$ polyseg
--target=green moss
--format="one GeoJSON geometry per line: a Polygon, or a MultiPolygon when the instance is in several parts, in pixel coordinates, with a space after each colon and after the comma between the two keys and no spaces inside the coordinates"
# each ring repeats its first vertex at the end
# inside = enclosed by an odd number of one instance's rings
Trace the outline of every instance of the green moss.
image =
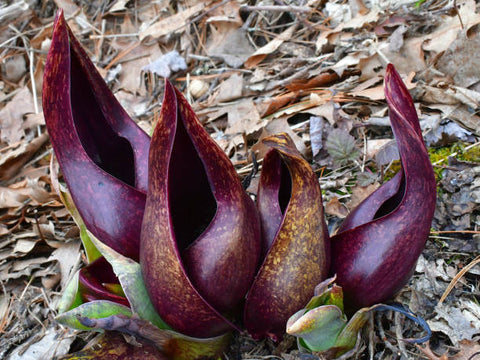
{"type": "Polygon", "coordinates": [[[472,146],[471,144],[458,142],[450,146],[445,147],[435,148],[428,149],[429,156],[431,161],[434,166],[434,170],[437,180],[441,180],[443,171],[442,165],[444,166],[448,165],[448,158],[451,156],[455,157],[457,160],[478,163],[480,163],[480,146],[472,146]]]}
{"type": "Polygon", "coordinates": [[[435,175],[437,181],[443,178],[443,169],[440,165],[446,165],[448,162],[448,157],[451,156],[454,151],[452,151],[451,147],[442,147],[440,148],[432,148],[428,149],[428,152],[431,163],[434,165],[433,167],[435,175]],[[440,166],[434,166],[438,164],[440,166]]]}
{"type": "MultiPolygon", "coordinates": [[[[435,176],[437,181],[442,179],[444,170],[443,166],[448,166],[448,157],[454,156],[457,160],[478,163],[480,163],[480,146],[472,146],[471,144],[458,142],[449,146],[437,148],[432,148],[428,149],[429,158],[434,167],[435,176]]],[[[401,165],[400,161],[394,161],[384,175],[385,182],[390,179],[401,169],[401,165]]]]}
{"type": "Polygon", "coordinates": [[[470,162],[479,163],[480,163],[480,146],[474,146],[467,149],[464,148],[462,152],[457,156],[457,159],[470,162]]]}
{"type": "Polygon", "coordinates": [[[393,161],[389,168],[385,171],[384,176],[384,182],[389,180],[397,173],[401,170],[401,164],[400,160],[396,160],[394,161],[393,161]]]}

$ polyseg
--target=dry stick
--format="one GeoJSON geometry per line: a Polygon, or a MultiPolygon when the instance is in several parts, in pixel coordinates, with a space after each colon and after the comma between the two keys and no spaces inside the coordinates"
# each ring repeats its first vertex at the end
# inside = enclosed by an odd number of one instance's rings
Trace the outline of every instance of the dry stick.
{"type": "Polygon", "coordinates": [[[112,59],[108,65],[104,68],[104,70],[108,70],[122,59],[132,51],[137,48],[140,44],[140,42],[133,42],[133,43],[123,50],[116,56],[112,59]]]}
{"type": "Polygon", "coordinates": [[[457,16],[458,16],[461,26],[462,30],[464,30],[465,29],[464,24],[462,20],[461,16],[456,3],[456,0],[454,0],[454,8],[457,16]]]}
{"type": "MultiPolygon", "coordinates": [[[[396,312],[395,313],[394,315],[395,331],[397,339],[402,339],[403,337],[402,327],[400,313],[396,312]]],[[[404,341],[398,341],[397,345],[400,351],[405,358],[408,358],[407,352],[404,341]]]]}
{"type": "Polygon", "coordinates": [[[453,288],[464,275],[472,268],[479,263],[480,263],[480,256],[477,256],[473,261],[466,266],[454,277],[450,283],[442,296],[439,301],[439,304],[441,304],[449,294],[453,288]]]}
{"type": "MultiPolygon", "coordinates": [[[[215,5],[208,9],[204,12],[196,17],[189,21],[186,25],[190,25],[196,22],[204,17],[209,13],[222,6],[226,4],[232,0],[223,0],[223,1],[215,5]]],[[[181,28],[180,26],[179,30],[181,28]]]]}
{"type": "Polygon", "coordinates": [[[380,337],[384,344],[393,354],[397,354],[400,350],[392,344],[389,340],[386,334],[381,321],[381,315],[379,314],[375,314],[375,320],[377,325],[376,328],[378,329],[380,337]]]}
{"type": "Polygon", "coordinates": [[[102,56],[102,47],[104,42],[105,36],[106,21],[104,18],[101,22],[101,33],[99,37],[99,40],[95,47],[95,56],[98,62],[100,60],[102,56]]]}
{"type": "Polygon", "coordinates": [[[240,7],[240,11],[252,12],[255,11],[260,11],[283,12],[293,12],[300,13],[311,12],[313,9],[309,7],[302,6],[278,5],[262,5],[252,6],[244,5],[240,7]]]}
{"type": "Polygon", "coordinates": [[[27,38],[13,25],[9,24],[9,28],[16,32],[20,37],[22,40],[29,59],[29,67],[32,89],[32,93],[35,112],[37,115],[39,112],[36,88],[35,82],[34,71],[34,53],[32,50],[31,46],[29,46],[27,38]]]}
{"type": "MultiPolygon", "coordinates": [[[[450,157],[453,157],[458,155],[458,152],[453,152],[455,153],[450,154],[447,158],[441,159],[431,165],[435,165],[434,166],[439,164],[447,160],[449,156],[450,157]]],[[[479,145],[480,145],[480,142],[476,142],[464,148],[463,151],[467,151],[479,145]]]]}
{"type": "Polygon", "coordinates": [[[455,233],[464,234],[480,234],[480,231],[470,230],[452,230],[448,231],[433,231],[430,233],[435,234],[457,234],[455,233]]]}

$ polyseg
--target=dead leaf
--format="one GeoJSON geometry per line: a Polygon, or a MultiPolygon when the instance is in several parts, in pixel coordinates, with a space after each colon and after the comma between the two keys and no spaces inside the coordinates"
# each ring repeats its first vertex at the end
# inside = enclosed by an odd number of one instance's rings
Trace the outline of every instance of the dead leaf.
{"type": "Polygon", "coordinates": [[[200,2],[188,8],[173,15],[167,17],[163,19],[152,24],[147,25],[146,28],[142,27],[141,28],[139,33],[139,37],[142,42],[146,37],[151,37],[156,39],[165,35],[175,32],[184,30],[189,18],[196,15],[200,12],[206,8],[209,4],[204,2],[200,2]]]}
{"type": "Polygon", "coordinates": [[[461,127],[456,123],[451,121],[441,122],[440,116],[431,116],[427,118],[428,123],[427,127],[429,130],[424,137],[425,143],[429,146],[435,147],[446,146],[453,143],[458,141],[467,142],[474,142],[474,138],[471,132],[468,131],[461,127]]]}
{"type": "Polygon", "coordinates": [[[315,157],[323,147],[324,145],[325,122],[324,118],[320,117],[313,116],[309,118],[310,126],[310,139],[312,150],[312,155],[315,157]]]}
{"type": "Polygon", "coordinates": [[[374,183],[376,184],[371,184],[367,186],[355,186],[352,190],[352,194],[350,200],[346,205],[350,211],[354,209],[356,207],[379,187],[379,183],[374,183]]]}
{"type": "Polygon", "coordinates": [[[20,54],[6,58],[1,64],[2,74],[7,80],[11,82],[16,83],[24,76],[27,71],[26,61],[24,56],[20,54]]]}
{"type": "Polygon", "coordinates": [[[81,263],[82,259],[82,255],[80,250],[81,242],[78,240],[65,243],[60,247],[53,251],[48,260],[51,261],[58,261],[60,269],[61,278],[60,282],[61,286],[62,291],[66,286],[75,272],[77,271],[81,263]]]}
{"type": "Polygon", "coordinates": [[[45,133],[35,138],[31,142],[22,141],[14,145],[0,149],[0,180],[5,181],[12,178],[33,156],[47,141],[49,139],[48,135],[45,133]]]}
{"type": "Polygon", "coordinates": [[[234,73],[229,78],[225,80],[221,83],[218,91],[218,95],[216,96],[215,100],[219,102],[225,102],[234,100],[242,96],[243,86],[243,75],[234,73]]]}
{"type": "Polygon", "coordinates": [[[295,30],[295,26],[291,26],[281,33],[268,43],[262,47],[256,50],[245,62],[245,68],[251,68],[257,66],[261,62],[270,54],[277,50],[284,41],[290,40],[295,30]]]}
{"type": "Polygon", "coordinates": [[[402,24],[393,32],[389,38],[388,47],[389,45],[389,50],[392,52],[399,52],[402,47],[403,47],[404,43],[404,34],[407,32],[408,28],[406,25],[402,24]]]}
{"type": "Polygon", "coordinates": [[[126,6],[127,4],[130,0],[116,0],[110,8],[108,12],[109,13],[113,13],[127,10],[126,6]]]}
{"type": "Polygon", "coordinates": [[[130,44],[127,48],[124,44],[119,43],[113,46],[120,52],[115,59],[110,62],[109,66],[115,65],[118,61],[122,60],[122,68],[120,72],[118,81],[120,85],[119,89],[122,89],[133,94],[139,94],[145,97],[146,93],[145,86],[142,86],[142,68],[150,63],[162,55],[162,51],[157,44],[148,46],[143,44],[136,43],[130,44]]]}
{"type": "Polygon", "coordinates": [[[477,55],[477,51],[480,46],[480,33],[476,26],[474,31],[469,32],[469,36],[467,36],[467,32],[463,31],[458,32],[458,36],[440,58],[437,63],[437,69],[446,75],[451,77],[456,85],[466,88],[472,85],[480,80],[480,75],[478,71],[480,67],[480,60],[477,55]]]}
{"type": "Polygon", "coordinates": [[[347,208],[342,204],[336,196],[335,196],[330,199],[325,205],[325,213],[329,215],[335,216],[342,219],[346,217],[347,216],[349,212],[347,208]]]}
{"type": "Polygon", "coordinates": [[[28,113],[32,113],[35,111],[32,96],[28,88],[24,87],[21,91],[16,94],[13,98],[4,108],[0,110],[0,139],[10,145],[17,143],[25,136],[24,125],[24,116],[28,113]]]}
{"type": "Polygon", "coordinates": [[[479,341],[480,339],[476,338],[478,339],[472,341],[470,340],[463,340],[459,342],[460,350],[459,352],[450,358],[450,359],[455,360],[476,360],[480,359],[480,345],[479,341]]]}
{"type": "Polygon", "coordinates": [[[6,187],[0,187],[0,209],[11,208],[17,208],[22,206],[24,201],[28,200],[28,196],[20,191],[13,190],[6,187]]]}
{"type": "Polygon", "coordinates": [[[475,0],[467,0],[457,7],[458,11],[458,14],[453,13],[443,16],[439,27],[432,33],[425,37],[425,43],[422,48],[425,50],[440,53],[448,49],[453,42],[457,37],[458,33],[462,30],[462,22],[465,29],[467,30],[471,27],[480,23],[480,14],[476,12],[476,4],[475,0]],[[459,19],[459,18],[461,18],[461,23],[459,19]]]}
{"type": "Polygon", "coordinates": [[[228,116],[228,126],[225,132],[227,134],[250,134],[256,132],[266,125],[267,121],[265,120],[261,120],[260,116],[252,99],[250,98],[245,98],[232,105],[229,105],[228,116]]]}
{"type": "Polygon", "coordinates": [[[28,348],[24,348],[23,346],[19,346],[9,357],[10,360],[27,360],[50,359],[58,359],[58,357],[68,353],[71,345],[75,340],[76,337],[73,332],[60,331],[54,327],[50,327],[43,334],[39,334],[40,338],[32,344],[28,344],[28,348]]]}
{"type": "Polygon", "coordinates": [[[477,305],[470,300],[462,300],[457,303],[455,307],[442,304],[438,304],[435,308],[436,316],[427,322],[433,331],[439,331],[449,336],[453,344],[457,344],[460,340],[472,340],[474,336],[478,334],[478,330],[480,327],[480,315],[479,310],[480,306],[477,305]]]}
{"type": "MultiPolygon", "coordinates": [[[[385,59],[393,64],[399,72],[405,74],[413,72],[420,72],[426,68],[425,57],[423,45],[425,41],[424,37],[415,37],[411,38],[407,38],[404,42],[403,46],[400,51],[392,51],[389,47],[389,45],[385,43],[379,46],[380,51],[385,59]]],[[[383,65],[387,65],[384,62],[383,65]]]]}
{"type": "Polygon", "coordinates": [[[71,0],[54,0],[55,5],[59,8],[63,9],[65,13],[65,16],[68,18],[72,16],[77,13],[81,9],[71,0]]]}
{"type": "Polygon", "coordinates": [[[331,35],[341,33],[343,29],[357,29],[362,28],[365,24],[370,23],[377,22],[379,14],[377,10],[371,10],[366,14],[359,14],[349,21],[343,22],[338,25],[335,29],[331,30],[323,31],[318,38],[316,42],[316,46],[317,52],[322,52],[323,47],[329,43],[329,39],[331,35]]]}
{"type": "Polygon", "coordinates": [[[270,121],[265,128],[269,135],[272,135],[284,132],[288,133],[294,142],[297,149],[305,156],[307,155],[307,149],[305,144],[302,138],[300,137],[293,131],[288,123],[288,116],[283,116],[278,118],[277,118],[270,121]]]}
{"type": "Polygon", "coordinates": [[[369,140],[367,144],[367,156],[375,159],[375,161],[379,167],[389,165],[392,161],[401,159],[400,158],[397,145],[395,140],[391,139],[375,139],[373,140],[369,140]]]}
{"type": "Polygon", "coordinates": [[[240,68],[244,63],[255,50],[247,38],[247,34],[245,29],[238,27],[239,26],[235,23],[226,22],[210,23],[211,35],[207,43],[206,48],[209,56],[222,59],[225,63],[233,68],[240,68]]]}

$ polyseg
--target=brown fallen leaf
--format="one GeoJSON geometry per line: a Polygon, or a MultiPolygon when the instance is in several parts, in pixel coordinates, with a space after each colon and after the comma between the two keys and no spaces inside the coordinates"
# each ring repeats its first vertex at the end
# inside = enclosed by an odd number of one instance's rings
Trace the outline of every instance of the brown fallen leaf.
{"type": "Polygon", "coordinates": [[[268,43],[262,47],[258,49],[246,60],[244,64],[246,68],[253,68],[261,62],[270,54],[277,50],[284,41],[290,40],[295,30],[295,26],[291,26],[281,33],[268,43]]]}
{"type": "Polygon", "coordinates": [[[267,121],[261,119],[259,114],[253,101],[251,98],[245,98],[230,106],[228,112],[228,126],[225,132],[227,134],[250,134],[259,130],[266,125],[267,121]]]}
{"type": "Polygon", "coordinates": [[[32,96],[28,88],[26,87],[20,90],[4,108],[0,110],[0,140],[10,145],[18,142],[25,136],[23,117],[28,113],[32,113],[35,111],[32,96]]]}
{"type": "Polygon", "coordinates": [[[45,133],[29,142],[22,141],[14,145],[0,149],[0,180],[5,181],[11,179],[33,156],[47,141],[49,139],[48,135],[45,133]]]}
{"type": "Polygon", "coordinates": [[[243,87],[244,83],[242,74],[233,73],[232,75],[221,83],[218,91],[218,95],[216,96],[215,101],[220,102],[225,102],[234,100],[240,98],[242,95],[243,87]]]}
{"type": "Polygon", "coordinates": [[[335,196],[330,199],[325,205],[325,212],[326,214],[335,216],[342,219],[346,217],[347,216],[349,212],[345,205],[340,202],[338,198],[335,196]]]}
{"type": "Polygon", "coordinates": [[[359,204],[364,200],[371,194],[379,187],[379,183],[375,183],[367,186],[355,186],[352,190],[352,194],[350,200],[346,205],[347,207],[350,211],[354,209],[359,204]]]}
{"type": "Polygon", "coordinates": [[[476,10],[476,4],[475,0],[468,0],[457,6],[458,14],[452,13],[442,16],[439,27],[432,33],[424,37],[425,41],[423,48],[425,50],[440,53],[448,49],[448,48],[457,37],[458,32],[462,30],[462,27],[467,30],[471,27],[480,23],[480,14],[476,10]]]}
{"type": "Polygon", "coordinates": [[[148,37],[152,37],[156,39],[165,35],[178,31],[185,29],[185,25],[188,23],[188,19],[204,10],[210,3],[200,2],[184,10],[153,23],[145,29],[144,29],[139,32],[139,36],[141,41],[148,37]]]}
{"type": "Polygon", "coordinates": [[[479,360],[480,358],[480,347],[479,338],[475,339],[477,340],[463,340],[459,342],[460,350],[457,354],[451,357],[452,360],[479,360]]]}
{"type": "Polygon", "coordinates": [[[480,59],[477,55],[478,49],[480,46],[480,33],[476,27],[473,27],[471,32],[459,31],[457,37],[439,59],[437,63],[437,69],[441,71],[442,73],[451,77],[456,85],[466,88],[476,83],[480,80],[480,75],[478,71],[480,67],[480,59]]]}

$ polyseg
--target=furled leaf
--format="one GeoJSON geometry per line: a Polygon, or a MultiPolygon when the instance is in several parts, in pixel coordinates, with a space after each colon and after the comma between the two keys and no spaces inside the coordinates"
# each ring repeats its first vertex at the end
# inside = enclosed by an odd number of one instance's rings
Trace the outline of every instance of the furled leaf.
{"type": "Polygon", "coordinates": [[[308,311],[302,310],[290,318],[287,324],[287,333],[299,337],[302,345],[312,351],[325,351],[334,346],[339,334],[346,325],[347,321],[341,310],[337,306],[331,305],[324,305],[308,311]]]}
{"type": "Polygon", "coordinates": [[[68,283],[65,288],[62,292],[62,296],[57,307],[58,313],[63,313],[69,310],[78,306],[82,303],[81,295],[78,291],[78,286],[79,272],[77,272],[68,283]]]}
{"type": "Polygon", "coordinates": [[[101,319],[120,314],[130,317],[133,315],[131,310],[127,307],[107,300],[98,300],[81,304],[81,305],[61,314],[56,317],[57,322],[75,329],[84,330],[90,330],[95,329],[100,330],[101,328],[83,325],[79,318],[101,319]]]}
{"type": "Polygon", "coordinates": [[[156,312],[148,295],[142,276],[140,264],[124,256],[102,243],[91,234],[89,234],[94,244],[113,268],[113,270],[118,279],[127,298],[133,313],[137,315],[141,318],[149,321],[153,324],[162,329],[168,329],[170,328],[160,317],[156,312]]]}
{"type": "Polygon", "coordinates": [[[299,349],[308,352],[313,352],[323,358],[334,359],[355,348],[358,340],[360,331],[369,319],[374,311],[386,311],[391,310],[399,312],[423,328],[426,333],[424,337],[417,339],[402,339],[400,340],[415,343],[421,343],[427,341],[431,335],[430,329],[425,320],[417,316],[408,309],[398,305],[377,304],[368,308],[363,308],[355,312],[349,320],[341,309],[343,300],[341,287],[337,286],[334,278],[323,281],[315,290],[315,294],[305,308],[292,315],[287,323],[287,333],[297,337],[299,349]],[[336,307],[332,302],[341,305],[336,307]]]}
{"type": "Polygon", "coordinates": [[[87,233],[86,227],[78,211],[68,190],[59,182],[58,177],[58,164],[56,163],[54,153],[51,158],[50,167],[50,176],[52,185],[55,191],[66,208],[70,213],[73,219],[79,228],[80,232],[80,237],[89,263],[92,262],[101,256],[100,252],[96,248],[91,241],[87,233]]]}

